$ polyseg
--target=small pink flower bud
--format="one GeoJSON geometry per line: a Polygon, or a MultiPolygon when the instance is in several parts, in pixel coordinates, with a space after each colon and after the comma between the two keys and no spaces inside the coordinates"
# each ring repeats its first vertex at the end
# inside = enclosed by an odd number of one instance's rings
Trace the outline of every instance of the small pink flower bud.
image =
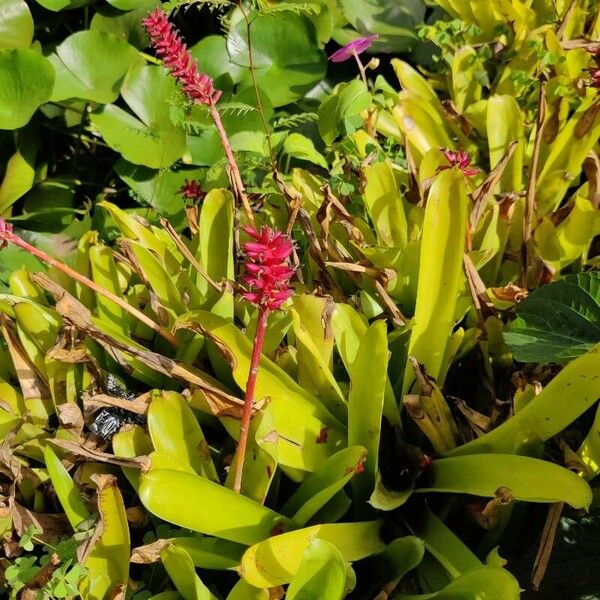
{"type": "Polygon", "coordinates": [[[177,192],[185,199],[194,202],[202,199],[205,195],[198,181],[194,180],[185,179],[185,183],[177,192]]]}
{"type": "Polygon", "coordinates": [[[441,149],[442,152],[447,160],[450,164],[450,166],[442,166],[437,170],[444,170],[453,167],[458,167],[466,177],[470,177],[480,173],[480,169],[476,167],[470,167],[471,159],[466,151],[460,150],[455,151],[448,149],[441,149]]]}

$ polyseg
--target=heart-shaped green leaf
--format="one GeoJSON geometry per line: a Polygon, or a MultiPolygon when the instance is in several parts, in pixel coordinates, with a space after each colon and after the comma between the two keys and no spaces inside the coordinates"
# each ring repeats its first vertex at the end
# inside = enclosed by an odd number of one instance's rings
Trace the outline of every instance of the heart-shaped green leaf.
{"type": "MultiPolygon", "coordinates": [[[[313,24],[303,16],[287,11],[284,15],[268,14],[250,15],[251,27],[252,58],[258,84],[265,90],[274,106],[282,106],[300,98],[322,79],[325,72],[325,57],[318,45],[313,24]]],[[[227,46],[231,59],[235,64],[249,68],[248,40],[246,23],[242,18],[229,32],[227,46]]],[[[243,84],[251,85],[251,77],[248,71],[243,80],[243,84]]]]}
{"type": "Polygon", "coordinates": [[[100,103],[111,103],[117,98],[126,73],[135,65],[143,63],[143,59],[136,49],[120,37],[106,32],[88,30],[75,33],[64,40],[56,49],[56,53],[50,56],[57,73],[56,82],[51,98],[56,101],[72,98],[78,98],[100,103]]]}
{"type": "Polygon", "coordinates": [[[172,124],[169,114],[169,98],[175,93],[176,85],[173,79],[167,76],[164,70],[156,66],[140,66],[131,71],[124,82],[122,92],[123,97],[137,118],[116,105],[110,104],[104,106],[92,114],[92,121],[110,146],[122,154],[124,158],[130,162],[153,168],[167,168],[184,154],[186,137],[184,129],[172,124]]]}
{"type": "Polygon", "coordinates": [[[18,48],[26,48],[30,46],[33,36],[34,25],[32,16],[27,5],[24,0],[0,0],[0,50],[18,48]]]}
{"type": "Polygon", "coordinates": [[[0,129],[16,129],[27,124],[38,107],[50,99],[55,76],[51,62],[39,53],[29,49],[15,49],[0,52],[0,129]]]}

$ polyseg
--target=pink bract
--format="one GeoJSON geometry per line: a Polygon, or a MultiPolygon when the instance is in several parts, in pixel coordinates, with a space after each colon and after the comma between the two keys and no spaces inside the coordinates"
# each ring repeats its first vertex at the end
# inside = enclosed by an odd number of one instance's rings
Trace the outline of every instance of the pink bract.
{"type": "Polygon", "coordinates": [[[287,235],[268,227],[263,227],[259,230],[248,226],[243,229],[254,241],[244,243],[244,249],[247,260],[245,267],[244,283],[251,288],[242,295],[248,301],[262,308],[273,310],[279,309],[282,305],[293,293],[289,286],[289,281],[295,271],[290,265],[289,260],[294,247],[287,235]]]}

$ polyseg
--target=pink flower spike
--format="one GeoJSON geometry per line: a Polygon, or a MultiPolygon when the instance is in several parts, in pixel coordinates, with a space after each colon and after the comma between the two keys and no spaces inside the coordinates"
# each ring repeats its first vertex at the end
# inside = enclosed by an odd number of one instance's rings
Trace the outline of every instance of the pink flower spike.
{"type": "Polygon", "coordinates": [[[294,246],[285,234],[268,227],[263,227],[259,230],[245,226],[244,230],[254,241],[244,243],[244,250],[246,257],[246,274],[243,279],[245,284],[251,288],[242,295],[245,299],[261,308],[271,310],[277,310],[294,293],[289,287],[289,280],[294,273],[294,269],[290,266],[289,261],[294,246]]]}
{"type": "Polygon", "coordinates": [[[375,41],[379,38],[378,33],[358,38],[353,40],[329,56],[328,59],[335,63],[342,62],[366,51],[372,44],[375,41]]]}
{"type": "Polygon", "coordinates": [[[204,197],[204,193],[200,186],[199,182],[197,180],[193,180],[185,179],[185,184],[177,191],[184,199],[189,200],[193,202],[197,201],[204,197]]]}
{"type": "Polygon", "coordinates": [[[199,71],[197,63],[191,55],[182,39],[177,31],[169,21],[167,16],[158,6],[143,22],[158,56],[162,59],[164,64],[169,70],[172,76],[178,81],[186,95],[194,102],[214,106],[222,92],[214,89],[212,79],[199,71]]]}
{"type": "Polygon", "coordinates": [[[437,170],[444,170],[453,167],[457,167],[467,177],[473,176],[481,172],[479,168],[470,166],[471,160],[467,152],[462,150],[453,151],[453,150],[441,148],[441,151],[444,155],[446,159],[450,164],[450,166],[440,166],[437,170]]]}

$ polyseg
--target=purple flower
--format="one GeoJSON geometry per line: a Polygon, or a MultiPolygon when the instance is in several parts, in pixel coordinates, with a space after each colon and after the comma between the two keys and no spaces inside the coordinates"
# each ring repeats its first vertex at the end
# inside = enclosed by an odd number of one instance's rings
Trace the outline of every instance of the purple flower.
{"type": "Polygon", "coordinates": [[[373,34],[355,39],[338,50],[328,57],[328,59],[335,63],[342,62],[366,51],[371,46],[373,42],[379,38],[379,34],[373,34]]]}

